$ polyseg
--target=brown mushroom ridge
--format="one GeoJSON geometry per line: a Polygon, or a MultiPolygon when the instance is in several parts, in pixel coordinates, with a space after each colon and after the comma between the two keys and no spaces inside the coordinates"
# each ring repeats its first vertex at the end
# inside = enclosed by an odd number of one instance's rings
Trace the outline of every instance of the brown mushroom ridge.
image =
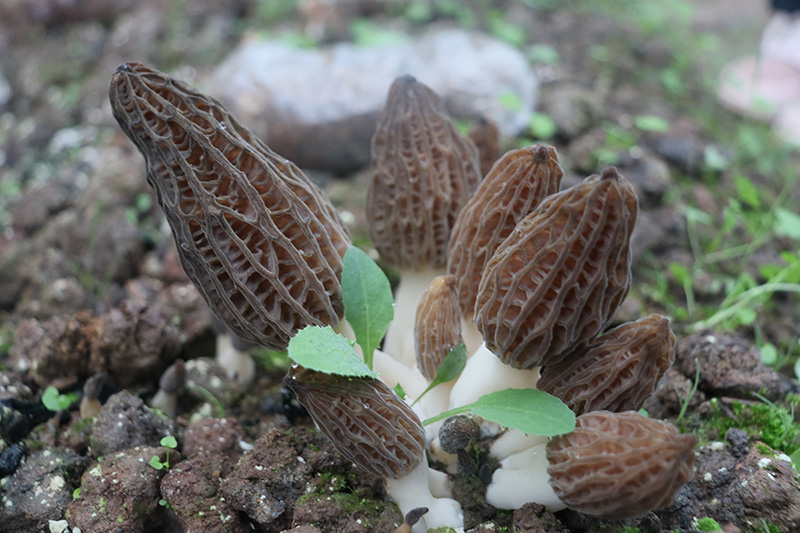
{"type": "Polygon", "coordinates": [[[460,133],[445,111],[442,101],[433,91],[410,76],[400,76],[391,86],[386,105],[379,117],[372,143],[372,159],[366,211],[371,239],[384,261],[396,267],[410,269],[445,267],[448,240],[458,212],[476,189],[480,179],[477,149],[469,139],[460,133]]]}
{"type": "Polygon", "coordinates": [[[340,284],[342,259],[351,241],[333,206],[294,164],[274,153],[224,109],[219,102],[162,73],[138,63],[125,63],[114,72],[109,91],[114,116],[127,136],[136,144],[147,163],[147,177],[172,229],[184,270],[200,291],[209,306],[239,337],[275,349],[284,349],[295,332],[306,325],[336,325],[343,313],[340,284]]]}
{"type": "Polygon", "coordinates": [[[610,321],[628,292],[630,283],[630,240],[638,210],[638,201],[631,184],[612,167],[597,175],[590,176],[579,184],[545,199],[540,206],[519,222],[512,233],[498,248],[487,264],[481,279],[475,310],[475,322],[489,349],[505,363],[521,369],[550,364],[559,356],[594,339],[610,321]]]}
{"type": "Polygon", "coordinates": [[[433,279],[423,295],[416,312],[415,331],[415,344],[417,365],[422,374],[430,381],[434,379],[439,368],[451,349],[463,342],[461,330],[460,312],[455,278],[450,275],[442,275],[433,279]]]}
{"type": "Polygon", "coordinates": [[[294,365],[284,379],[284,384],[292,390],[320,429],[332,442],[335,447],[342,455],[362,469],[382,478],[399,478],[413,470],[423,460],[425,436],[423,426],[414,411],[380,380],[368,378],[348,377],[318,372],[294,365]]]}
{"type": "Polygon", "coordinates": [[[681,435],[674,426],[665,422],[647,418],[635,412],[613,413],[606,411],[597,411],[577,417],[575,431],[552,439],[547,444],[546,451],[551,486],[564,504],[573,509],[609,520],[619,520],[640,515],[670,504],[674,496],[691,476],[696,438],[690,434],[681,435]]]}
{"type": "Polygon", "coordinates": [[[661,378],[674,360],[675,336],[669,325],[669,320],[662,315],[652,314],[638,320],[623,324],[605,333],[588,347],[579,349],[545,367],[537,384],[537,388],[558,397],[577,415],[592,411],[605,410],[615,412],[639,410],[655,388],[661,378]]]}
{"type": "Polygon", "coordinates": [[[510,235],[517,223],[530,213],[547,197],[558,192],[563,174],[555,148],[538,144],[507,152],[496,162],[459,214],[451,234],[448,249],[448,272],[456,277],[462,314],[466,317],[471,317],[474,311],[478,288],[485,265],[502,242],[510,235]]]}

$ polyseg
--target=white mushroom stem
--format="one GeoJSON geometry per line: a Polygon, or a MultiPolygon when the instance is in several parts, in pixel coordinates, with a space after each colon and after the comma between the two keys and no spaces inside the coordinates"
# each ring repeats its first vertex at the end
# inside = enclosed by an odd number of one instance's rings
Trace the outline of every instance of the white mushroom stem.
{"type": "Polygon", "coordinates": [[[236,379],[238,384],[242,386],[248,385],[255,378],[255,363],[250,355],[246,352],[236,349],[233,343],[232,335],[229,333],[221,333],[217,336],[216,349],[216,361],[225,371],[228,376],[236,379]]]}
{"type": "Polygon", "coordinates": [[[450,408],[461,407],[472,403],[480,397],[486,394],[509,388],[535,388],[539,375],[539,366],[526,370],[516,369],[504,364],[498,357],[486,348],[485,343],[481,343],[480,347],[468,360],[464,370],[453,387],[450,397],[450,408]]]}
{"type": "MultiPolygon", "coordinates": [[[[419,401],[414,407],[422,420],[435,416],[445,411],[449,408],[449,403],[450,393],[454,384],[453,382],[449,382],[440,384],[432,389],[424,396],[419,401]]],[[[426,442],[431,444],[438,436],[439,430],[444,420],[427,425],[425,428],[426,432],[426,442]]],[[[438,454],[436,459],[442,459],[438,454]]]]}
{"type": "Polygon", "coordinates": [[[414,399],[421,395],[429,383],[416,367],[411,367],[402,363],[384,351],[380,350],[375,350],[373,357],[373,370],[377,372],[381,380],[392,389],[398,384],[402,386],[409,398],[414,399]]]}
{"type": "Polygon", "coordinates": [[[174,393],[169,393],[160,388],[149,402],[150,407],[157,409],[164,413],[168,418],[174,418],[177,413],[177,395],[174,393]]]}
{"type": "Polygon", "coordinates": [[[429,529],[440,527],[454,528],[458,532],[464,532],[463,513],[460,505],[456,500],[449,498],[437,498],[430,491],[430,469],[424,459],[414,470],[402,477],[395,479],[386,479],[386,492],[397,504],[403,516],[411,510],[420,507],[426,507],[430,510],[412,528],[412,533],[425,533],[429,529]]]}
{"type": "Polygon", "coordinates": [[[548,463],[545,450],[546,442],[542,442],[526,450],[512,455],[500,462],[501,466],[494,473],[491,482],[487,488],[486,499],[489,504],[500,509],[518,509],[527,503],[532,502],[543,505],[550,511],[557,511],[566,507],[556,495],[549,483],[549,476],[547,472],[548,463]]]}
{"type": "Polygon", "coordinates": [[[447,473],[439,471],[435,469],[429,468],[428,473],[428,483],[431,494],[437,498],[452,498],[452,482],[447,473]]]}
{"type": "Polygon", "coordinates": [[[471,316],[467,318],[462,316],[461,322],[462,328],[462,335],[468,354],[472,355],[477,351],[483,342],[483,337],[475,324],[473,317],[471,316]]]}
{"type": "Polygon", "coordinates": [[[526,434],[519,430],[515,429],[508,429],[494,441],[490,445],[489,450],[490,456],[498,460],[502,460],[510,456],[538,445],[547,442],[548,438],[543,436],[526,434]]]}
{"type": "Polygon", "coordinates": [[[395,292],[394,320],[390,323],[382,349],[410,368],[416,360],[414,334],[415,319],[417,307],[423,294],[432,280],[436,277],[446,273],[444,268],[427,268],[418,270],[400,270],[400,280],[395,292]]]}

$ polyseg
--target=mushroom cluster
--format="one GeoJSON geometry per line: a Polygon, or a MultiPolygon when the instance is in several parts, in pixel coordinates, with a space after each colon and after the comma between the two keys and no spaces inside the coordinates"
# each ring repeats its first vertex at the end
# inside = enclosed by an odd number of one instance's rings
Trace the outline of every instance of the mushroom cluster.
{"type": "MultiPolygon", "coordinates": [[[[486,491],[489,503],[509,510],[534,501],[556,510],[565,506],[614,520],[667,505],[691,472],[694,438],[636,413],[672,361],[675,338],[665,317],[653,315],[606,332],[630,285],[630,239],[639,206],[632,186],[612,167],[558,193],[562,174],[554,148],[538,145],[511,151],[498,160],[481,183],[477,148],[451,122],[438,95],[408,75],[395,80],[375,133],[367,211],[371,235],[384,262],[401,270],[394,320],[374,361],[381,378],[336,376],[294,365],[284,380],[343,456],[365,471],[387,478],[387,491],[404,513],[415,512],[414,532],[433,527],[464,528],[459,504],[451,498],[447,475],[429,468],[426,453],[452,464],[471,438],[492,438],[491,452],[501,463],[486,491]],[[499,389],[538,387],[565,401],[579,416],[575,431],[550,440],[474,419],[447,424],[440,443],[438,424],[425,429],[420,421],[499,389]],[[428,387],[449,350],[464,341],[470,354],[463,372],[454,382],[438,386],[412,408],[390,388],[400,383],[413,401],[428,387]],[[469,429],[455,439],[452,432],[461,427],[469,429]]],[[[115,118],[146,158],[148,178],[169,221],[185,271],[203,295],[212,311],[238,338],[281,350],[304,325],[337,325],[343,318],[341,270],[350,239],[333,206],[296,166],[271,151],[212,98],[142,64],[122,64],[111,81],[110,96],[115,118]]]]}

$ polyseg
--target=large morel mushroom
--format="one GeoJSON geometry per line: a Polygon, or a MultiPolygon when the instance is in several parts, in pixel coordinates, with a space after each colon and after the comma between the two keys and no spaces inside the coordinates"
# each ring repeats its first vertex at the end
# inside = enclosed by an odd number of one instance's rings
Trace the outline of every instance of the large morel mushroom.
{"type": "Polygon", "coordinates": [[[114,72],[109,91],[114,116],[125,134],[134,142],[146,160],[148,180],[171,227],[183,268],[211,309],[238,337],[277,350],[284,349],[293,335],[305,325],[337,325],[343,314],[340,279],[343,257],[350,244],[349,235],[331,203],[295,164],[277,155],[245,128],[217,101],[160,72],[139,63],[124,63],[114,72]]]}
{"type": "Polygon", "coordinates": [[[691,477],[696,439],[693,435],[679,434],[676,428],[668,423],[647,418],[635,412],[612,413],[607,411],[598,411],[579,416],[574,432],[552,439],[547,445],[548,472],[551,484],[559,498],[571,508],[606,519],[617,520],[633,517],[669,505],[679,489],[691,477]]]}

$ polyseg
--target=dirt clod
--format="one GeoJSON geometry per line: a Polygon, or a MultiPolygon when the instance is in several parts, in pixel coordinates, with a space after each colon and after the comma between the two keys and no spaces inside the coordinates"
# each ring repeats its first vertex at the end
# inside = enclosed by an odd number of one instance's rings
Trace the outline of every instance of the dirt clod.
{"type": "Polygon", "coordinates": [[[101,410],[95,421],[92,433],[92,453],[95,457],[106,456],[136,446],[156,446],[163,437],[176,434],[173,422],[162,417],[145,405],[142,400],[126,391],[122,391],[111,396],[101,410]]]}

